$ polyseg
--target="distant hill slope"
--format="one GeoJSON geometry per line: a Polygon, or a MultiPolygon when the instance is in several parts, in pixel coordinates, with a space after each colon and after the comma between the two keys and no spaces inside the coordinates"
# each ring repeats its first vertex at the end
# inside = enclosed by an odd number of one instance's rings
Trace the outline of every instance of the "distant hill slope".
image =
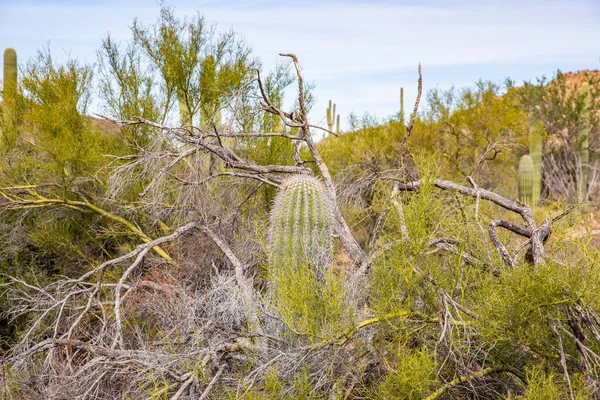
{"type": "Polygon", "coordinates": [[[600,80],[600,70],[582,70],[578,72],[564,72],[561,74],[565,77],[568,88],[578,87],[584,82],[592,80],[600,80]]]}

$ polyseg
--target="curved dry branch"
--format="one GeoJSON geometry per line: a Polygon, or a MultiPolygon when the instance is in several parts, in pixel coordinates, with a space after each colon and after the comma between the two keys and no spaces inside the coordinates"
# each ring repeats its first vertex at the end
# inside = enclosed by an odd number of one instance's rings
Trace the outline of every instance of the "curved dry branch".
{"type": "Polygon", "coordinates": [[[444,385],[433,393],[425,398],[425,400],[434,400],[439,398],[451,389],[455,387],[469,382],[476,379],[482,378],[489,375],[497,373],[510,373],[516,376],[520,379],[524,381],[524,374],[520,371],[516,369],[509,366],[498,366],[496,367],[492,367],[486,368],[478,372],[474,373],[470,375],[461,376],[451,381],[444,385]]]}
{"type": "MultiPolygon", "coordinates": [[[[509,253],[496,234],[496,227],[499,226],[509,230],[521,236],[528,237],[530,246],[531,258],[534,265],[539,265],[543,263],[545,255],[543,244],[550,232],[550,226],[551,220],[547,219],[537,228],[531,208],[527,205],[517,200],[516,201],[510,200],[494,192],[477,187],[476,189],[463,186],[447,180],[433,180],[434,186],[440,189],[472,197],[476,199],[481,199],[489,201],[507,210],[517,213],[523,220],[525,227],[506,221],[500,220],[493,220],[490,224],[488,230],[490,239],[500,254],[503,260],[509,267],[514,268],[516,264],[515,260],[509,253]]],[[[400,190],[411,191],[418,190],[424,184],[423,180],[407,182],[403,182],[398,178],[383,178],[383,179],[396,181],[400,190]]]]}
{"type": "MultiPolygon", "coordinates": [[[[57,206],[73,209],[82,212],[92,212],[124,226],[130,231],[140,238],[143,242],[148,243],[153,240],[135,224],[120,216],[114,214],[86,200],[82,201],[66,199],[67,198],[49,198],[44,196],[33,190],[28,190],[28,194],[32,197],[27,197],[10,194],[8,189],[0,189],[0,195],[7,199],[7,203],[0,205],[0,207],[11,210],[22,210],[32,208],[39,208],[57,206]]],[[[152,248],[156,253],[171,265],[176,266],[175,262],[167,252],[157,245],[152,248]]]]}

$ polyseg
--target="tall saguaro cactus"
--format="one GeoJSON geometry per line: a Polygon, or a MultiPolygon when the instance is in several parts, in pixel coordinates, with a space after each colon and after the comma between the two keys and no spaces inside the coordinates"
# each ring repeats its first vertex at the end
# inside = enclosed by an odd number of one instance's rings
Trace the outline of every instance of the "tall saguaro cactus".
{"type": "Polygon", "coordinates": [[[523,155],[521,158],[519,163],[518,174],[519,200],[524,203],[532,206],[534,205],[533,201],[534,163],[532,157],[529,155],[523,155]]]}
{"type": "Polygon", "coordinates": [[[326,112],[327,118],[327,123],[329,131],[333,132],[333,128],[335,123],[337,124],[335,133],[339,133],[340,121],[340,117],[338,114],[336,117],[336,104],[333,104],[333,108],[332,106],[332,102],[330,99],[329,103],[329,107],[328,107],[326,112]]]}
{"type": "Polygon", "coordinates": [[[3,55],[3,76],[2,99],[2,104],[0,118],[0,145],[6,145],[10,146],[16,139],[16,123],[17,119],[16,104],[16,96],[18,83],[17,68],[17,55],[15,49],[11,48],[6,48],[3,55]]]}
{"type": "Polygon", "coordinates": [[[312,266],[317,276],[322,277],[324,272],[331,262],[333,237],[332,227],[333,215],[330,198],[324,185],[315,177],[303,175],[296,175],[287,179],[281,184],[281,188],[275,199],[271,214],[269,240],[270,263],[272,268],[279,271],[284,270],[290,270],[297,273],[302,266],[312,266]]]}
{"type": "Polygon", "coordinates": [[[580,95],[583,99],[584,106],[582,114],[581,121],[576,140],[576,150],[579,160],[579,167],[580,173],[577,180],[577,187],[578,199],[581,203],[587,200],[588,171],[589,165],[589,140],[590,120],[591,98],[589,84],[585,81],[580,88],[580,95]]]}
{"type": "Polygon", "coordinates": [[[17,84],[17,56],[16,52],[14,48],[6,48],[4,52],[3,59],[3,90],[5,95],[10,93],[12,91],[16,90],[17,84]]]}

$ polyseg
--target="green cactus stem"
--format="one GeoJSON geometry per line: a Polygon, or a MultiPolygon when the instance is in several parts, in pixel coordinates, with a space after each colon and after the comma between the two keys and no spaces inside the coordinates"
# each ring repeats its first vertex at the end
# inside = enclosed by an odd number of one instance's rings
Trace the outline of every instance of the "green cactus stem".
{"type": "Polygon", "coordinates": [[[338,114],[336,117],[336,104],[333,104],[333,108],[332,106],[332,102],[330,99],[329,104],[329,106],[326,111],[328,128],[330,132],[334,132],[333,129],[336,122],[337,120],[337,128],[336,133],[339,133],[340,120],[340,116],[338,114]]]}
{"type": "Polygon", "coordinates": [[[582,112],[581,121],[577,135],[576,142],[576,150],[579,160],[579,166],[580,172],[577,181],[577,190],[579,203],[587,200],[587,195],[589,160],[589,138],[591,101],[590,88],[588,83],[584,82],[581,87],[580,91],[580,95],[583,99],[584,107],[582,112]]]}
{"type": "Polygon", "coordinates": [[[3,59],[4,64],[3,67],[3,90],[6,95],[12,91],[16,91],[17,85],[17,56],[16,52],[14,48],[6,48],[4,52],[3,59]]]}
{"type": "Polygon", "coordinates": [[[3,76],[2,99],[0,110],[0,147],[4,148],[4,146],[12,147],[16,141],[17,136],[18,114],[16,106],[18,81],[17,70],[17,55],[15,49],[11,48],[6,48],[3,57],[3,76]]]}
{"type": "Polygon", "coordinates": [[[533,193],[534,171],[534,163],[532,157],[529,155],[523,155],[521,158],[519,163],[518,174],[519,200],[524,203],[528,205],[533,206],[533,193]]]}
{"type": "Polygon", "coordinates": [[[290,271],[298,272],[300,268],[309,266],[313,268],[317,277],[322,278],[325,271],[331,263],[333,239],[332,225],[333,221],[333,213],[329,196],[322,182],[315,177],[303,175],[295,175],[285,180],[281,185],[280,190],[275,199],[271,213],[269,239],[270,266],[275,271],[290,271]]]}

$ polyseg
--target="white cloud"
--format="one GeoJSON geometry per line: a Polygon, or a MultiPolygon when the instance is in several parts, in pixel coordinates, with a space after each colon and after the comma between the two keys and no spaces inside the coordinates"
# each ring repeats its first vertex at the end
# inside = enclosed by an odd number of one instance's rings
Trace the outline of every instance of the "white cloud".
{"type": "MultiPolygon", "coordinates": [[[[525,0],[496,2],[455,1],[449,6],[434,2],[409,3],[335,2],[252,3],[244,2],[172,2],[179,14],[194,15],[200,9],[209,22],[216,21],[223,30],[230,27],[244,36],[267,67],[276,64],[278,52],[295,52],[300,58],[306,78],[326,90],[317,92],[321,100],[315,110],[324,109],[329,97],[337,99],[339,110],[373,111],[382,116],[397,108],[397,90],[403,84],[409,98],[416,81],[393,78],[401,70],[416,69],[417,62],[422,61],[424,69],[452,65],[462,65],[473,70],[473,80],[486,76],[486,67],[497,63],[560,65],[580,63],[581,67],[598,66],[600,27],[600,8],[595,1],[547,1],[525,0]],[[347,80],[355,82],[352,88],[347,86],[347,80]]],[[[145,23],[152,22],[157,18],[158,6],[126,5],[115,2],[107,4],[59,3],[47,5],[20,3],[0,6],[0,47],[11,46],[26,49],[21,54],[28,54],[47,40],[51,40],[53,49],[71,49],[71,54],[93,62],[100,40],[109,30],[118,40],[129,37],[128,27],[136,16],[145,23]]],[[[452,76],[444,76],[445,81],[427,82],[429,86],[457,83],[452,76]]]]}

